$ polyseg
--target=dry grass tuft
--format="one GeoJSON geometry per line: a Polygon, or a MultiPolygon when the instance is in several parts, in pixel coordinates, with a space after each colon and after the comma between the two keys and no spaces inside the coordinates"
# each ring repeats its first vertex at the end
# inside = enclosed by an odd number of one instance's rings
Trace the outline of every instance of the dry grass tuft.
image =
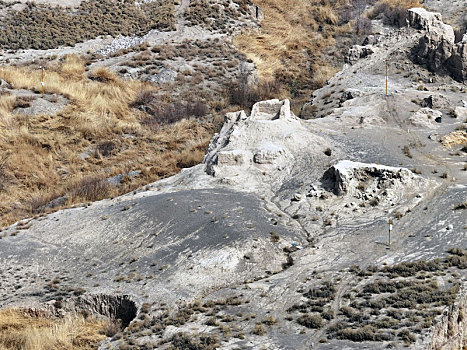
{"type": "Polygon", "coordinates": [[[106,337],[100,334],[106,322],[94,320],[85,320],[81,317],[74,317],[68,316],[62,319],[51,319],[34,316],[24,310],[5,310],[0,312],[0,350],[87,350],[96,349],[99,343],[106,337]]]}

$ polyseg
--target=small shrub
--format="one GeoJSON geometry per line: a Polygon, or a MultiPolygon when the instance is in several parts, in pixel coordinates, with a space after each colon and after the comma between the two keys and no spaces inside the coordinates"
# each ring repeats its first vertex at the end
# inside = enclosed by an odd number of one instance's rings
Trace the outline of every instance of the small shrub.
{"type": "Polygon", "coordinates": [[[141,89],[137,94],[134,100],[130,105],[131,107],[138,108],[145,110],[144,106],[149,105],[152,103],[156,100],[156,95],[155,91],[147,89],[141,89]]]}
{"type": "Polygon", "coordinates": [[[328,320],[332,320],[334,317],[334,311],[333,311],[329,309],[330,310],[323,311],[321,314],[322,318],[328,320]]]}
{"type": "Polygon", "coordinates": [[[411,333],[409,329],[403,329],[397,334],[400,339],[405,341],[407,343],[414,343],[416,340],[416,336],[411,333]]]}
{"type": "Polygon", "coordinates": [[[256,324],[252,332],[252,334],[258,335],[259,336],[263,336],[266,332],[266,330],[264,326],[260,324],[256,324]]]}
{"type": "Polygon", "coordinates": [[[385,329],[397,327],[397,326],[401,323],[396,320],[392,318],[386,317],[383,318],[376,321],[372,323],[373,326],[377,328],[385,329]]]}
{"type": "Polygon", "coordinates": [[[303,294],[306,297],[311,299],[312,298],[325,298],[329,300],[333,300],[335,296],[336,291],[337,291],[332,282],[328,281],[325,281],[321,287],[313,288],[315,289],[310,289],[307,293],[303,294]]]}
{"type": "Polygon", "coordinates": [[[99,67],[92,71],[88,76],[89,79],[97,81],[103,83],[108,83],[116,81],[118,79],[115,73],[112,72],[108,69],[104,67],[99,67]]]}
{"type": "Polygon", "coordinates": [[[139,6],[131,2],[123,2],[108,0],[91,0],[81,2],[76,11],[60,6],[52,6],[30,3],[21,11],[9,10],[2,24],[0,32],[0,47],[14,49],[50,49],[62,46],[73,46],[77,43],[96,38],[101,35],[111,35],[115,37],[119,34],[126,35],[144,35],[152,29],[169,30],[174,27],[174,4],[169,2],[156,1],[149,3],[144,3],[139,6]]]}
{"type": "Polygon", "coordinates": [[[324,323],[323,318],[319,315],[313,315],[308,314],[300,316],[297,320],[297,323],[308,328],[318,329],[322,327],[324,323]]]}
{"type": "Polygon", "coordinates": [[[375,335],[376,329],[369,325],[365,326],[357,329],[347,328],[340,330],[336,334],[338,339],[345,339],[357,342],[368,341],[374,341],[375,339],[375,335]]]}
{"type": "Polygon", "coordinates": [[[361,17],[357,19],[355,23],[355,30],[358,35],[367,35],[371,33],[372,31],[372,24],[371,20],[366,17],[361,17]]]}
{"type": "Polygon", "coordinates": [[[270,326],[276,324],[277,322],[277,320],[272,316],[267,316],[262,322],[262,323],[270,326]]]}
{"type": "Polygon", "coordinates": [[[405,145],[403,148],[403,153],[409,158],[413,158],[412,154],[411,154],[409,146],[405,145]]]}
{"type": "Polygon", "coordinates": [[[346,316],[349,321],[352,322],[361,322],[368,317],[362,313],[357,311],[352,308],[347,306],[343,306],[340,310],[341,313],[346,316]]]}
{"type": "Polygon", "coordinates": [[[105,141],[100,143],[99,143],[97,147],[97,151],[103,156],[105,157],[109,156],[113,154],[116,147],[115,143],[112,141],[105,141]]]}
{"type": "Polygon", "coordinates": [[[278,233],[274,232],[270,232],[270,241],[274,243],[276,243],[280,241],[280,235],[278,233]]]}
{"type": "Polygon", "coordinates": [[[420,260],[413,262],[407,262],[398,264],[391,266],[387,266],[382,269],[383,272],[386,272],[396,276],[407,277],[413,276],[418,272],[423,271],[434,272],[439,270],[442,268],[440,259],[435,259],[430,261],[420,260]]]}
{"type": "Polygon", "coordinates": [[[448,253],[454,255],[463,256],[467,254],[467,251],[463,252],[465,251],[461,248],[450,248],[448,251],[448,253]]]}
{"type": "Polygon", "coordinates": [[[110,194],[110,186],[104,177],[96,175],[97,176],[92,176],[86,177],[76,183],[69,188],[68,191],[73,198],[78,198],[83,199],[87,201],[96,201],[106,197],[110,194]]]}
{"type": "Polygon", "coordinates": [[[121,320],[117,319],[118,320],[113,319],[115,320],[109,320],[105,325],[101,332],[106,336],[108,337],[112,337],[116,335],[116,334],[120,332],[122,327],[121,320]]]}
{"type": "Polygon", "coordinates": [[[198,336],[194,334],[182,333],[176,333],[169,341],[171,345],[170,349],[202,350],[200,349],[208,350],[212,350],[218,348],[219,344],[218,345],[219,340],[217,336],[209,334],[198,336]]]}
{"type": "Polygon", "coordinates": [[[8,155],[4,155],[0,157],[0,192],[1,192],[6,189],[7,186],[10,179],[8,161],[8,155]]]}
{"type": "Polygon", "coordinates": [[[206,325],[211,326],[218,326],[219,324],[216,318],[214,317],[212,317],[208,319],[205,323],[206,325]]]}

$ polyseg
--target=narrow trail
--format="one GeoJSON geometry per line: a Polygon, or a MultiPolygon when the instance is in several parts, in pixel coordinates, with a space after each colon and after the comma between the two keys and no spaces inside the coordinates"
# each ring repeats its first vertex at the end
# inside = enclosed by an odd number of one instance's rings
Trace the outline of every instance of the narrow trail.
{"type": "Polygon", "coordinates": [[[179,34],[181,34],[185,32],[185,25],[184,14],[186,9],[189,5],[190,4],[190,0],[181,0],[181,2],[179,6],[176,10],[175,16],[176,18],[176,28],[179,34]]]}
{"type": "MultiPolygon", "coordinates": [[[[352,276],[347,277],[342,279],[338,286],[336,294],[334,299],[331,305],[331,310],[333,311],[334,315],[338,315],[339,310],[343,305],[342,299],[344,295],[348,289],[352,276]]],[[[320,340],[326,337],[327,329],[339,321],[335,318],[329,322],[325,327],[321,328],[314,333],[307,341],[304,348],[312,348],[319,344],[320,340]]]]}

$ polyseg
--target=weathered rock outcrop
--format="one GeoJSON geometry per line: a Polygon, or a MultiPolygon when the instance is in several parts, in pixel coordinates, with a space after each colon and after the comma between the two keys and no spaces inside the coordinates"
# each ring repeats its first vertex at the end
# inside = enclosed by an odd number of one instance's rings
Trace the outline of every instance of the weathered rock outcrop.
{"type": "Polygon", "coordinates": [[[435,94],[429,96],[425,98],[421,101],[420,105],[425,108],[425,107],[438,110],[441,109],[448,109],[450,106],[450,102],[444,96],[435,94]]]}
{"type": "Polygon", "coordinates": [[[414,181],[418,182],[423,180],[408,169],[387,166],[376,164],[370,164],[343,160],[332,166],[327,170],[323,177],[323,182],[327,188],[331,190],[337,195],[351,194],[357,190],[364,189],[371,192],[375,189],[388,189],[391,187],[404,186],[414,181]]]}
{"type": "Polygon", "coordinates": [[[453,53],[448,61],[448,68],[452,74],[453,78],[459,81],[463,81],[467,80],[467,37],[465,34],[462,41],[454,46],[453,53]]]}
{"type": "Polygon", "coordinates": [[[296,158],[309,148],[310,155],[314,152],[321,153],[315,145],[330,146],[328,142],[318,136],[309,133],[301,120],[296,117],[290,109],[290,104],[288,100],[280,101],[276,99],[256,103],[252,109],[251,115],[247,116],[244,111],[227,114],[223,128],[212,140],[203,162],[206,166],[206,173],[220,179],[236,182],[247,179],[251,183],[256,182],[255,177],[259,182],[261,177],[270,175],[275,181],[279,181],[290,172],[295,165],[296,158]]]}
{"type": "Polygon", "coordinates": [[[442,22],[442,16],[438,13],[429,12],[421,8],[413,8],[408,11],[408,23],[411,27],[427,32],[419,41],[417,45],[412,48],[412,58],[416,63],[424,65],[431,71],[450,74],[455,79],[459,81],[465,81],[467,78],[467,42],[463,41],[459,43],[455,43],[455,38],[454,31],[452,27],[442,22]]]}
{"type": "Polygon", "coordinates": [[[451,26],[447,25],[442,22],[442,17],[440,13],[430,12],[422,8],[413,8],[408,10],[408,22],[410,26],[416,29],[423,30],[430,32],[441,31],[450,37],[452,33],[452,38],[454,41],[454,32],[451,26]]]}
{"type": "Polygon", "coordinates": [[[449,18],[449,23],[454,26],[458,26],[459,27],[465,24],[467,20],[467,9],[466,5],[465,0],[450,0],[446,1],[434,0],[424,0],[423,5],[430,10],[442,13],[444,17],[449,18]]]}
{"type": "Polygon", "coordinates": [[[354,45],[354,46],[350,48],[348,53],[345,58],[345,63],[353,64],[354,63],[359,60],[359,59],[364,58],[374,53],[374,47],[371,45],[362,46],[360,45],[354,45]]]}
{"type": "Polygon", "coordinates": [[[463,118],[467,118],[467,108],[465,107],[456,107],[454,111],[454,115],[452,115],[456,118],[462,119],[463,118]]]}
{"type": "Polygon", "coordinates": [[[426,107],[418,110],[408,119],[411,124],[418,127],[429,128],[436,128],[436,122],[441,122],[442,114],[440,111],[426,107]]]}
{"type": "Polygon", "coordinates": [[[428,350],[451,350],[464,349],[466,344],[467,334],[467,323],[465,319],[467,310],[467,296],[465,291],[462,291],[456,303],[448,307],[439,321],[432,329],[432,338],[429,344],[424,348],[428,350]]]}

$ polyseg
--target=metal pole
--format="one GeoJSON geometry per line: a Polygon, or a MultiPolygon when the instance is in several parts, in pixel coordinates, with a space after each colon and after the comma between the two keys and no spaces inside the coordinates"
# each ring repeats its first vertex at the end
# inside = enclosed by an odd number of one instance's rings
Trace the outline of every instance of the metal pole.
{"type": "Polygon", "coordinates": [[[41,84],[42,94],[42,98],[44,98],[44,75],[45,75],[44,71],[44,67],[41,67],[41,84]]]}
{"type": "Polygon", "coordinates": [[[388,244],[390,249],[391,243],[391,237],[392,225],[392,221],[390,218],[388,222],[389,224],[389,237],[388,244]]]}
{"type": "Polygon", "coordinates": [[[388,96],[388,72],[389,60],[387,57],[386,62],[386,96],[388,96]]]}

